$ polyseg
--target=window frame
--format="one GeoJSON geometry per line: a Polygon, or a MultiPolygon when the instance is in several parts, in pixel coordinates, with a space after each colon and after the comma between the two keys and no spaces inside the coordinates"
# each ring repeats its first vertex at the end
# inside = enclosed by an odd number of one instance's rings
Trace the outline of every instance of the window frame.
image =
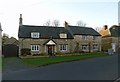
{"type": "Polygon", "coordinates": [[[35,44],[31,44],[31,51],[39,51],[40,49],[40,45],[35,44]]]}
{"type": "Polygon", "coordinates": [[[88,35],[82,35],[82,40],[88,40],[88,35]]]}
{"type": "Polygon", "coordinates": [[[89,46],[87,45],[82,45],[82,49],[84,52],[84,50],[88,50],[89,46]],[[85,49],[85,48],[86,48],[87,49],[85,49]]]}
{"type": "Polygon", "coordinates": [[[40,33],[38,32],[31,32],[31,38],[39,38],[40,37],[40,33]]]}
{"type": "Polygon", "coordinates": [[[68,38],[67,37],[67,33],[61,33],[59,34],[60,38],[68,38]],[[63,36],[64,36],[65,37],[63,37],[63,36]]]}
{"type": "Polygon", "coordinates": [[[95,50],[98,50],[98,44],[93,44],[93,48],[91,49],[95,50]]]}
{"type": "Polygon", "coordinates": [[[60,44],[59,46],[59,50],[62,51],[67,51],[68,49],[68,45],[66,44],[60,44]]]}

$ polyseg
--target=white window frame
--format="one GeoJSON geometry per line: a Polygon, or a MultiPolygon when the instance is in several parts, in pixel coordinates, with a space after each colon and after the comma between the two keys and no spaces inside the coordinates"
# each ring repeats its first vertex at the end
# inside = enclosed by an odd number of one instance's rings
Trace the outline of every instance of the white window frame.
{"type": "Polygon", "coordinates": [[[60,44],[59,48],[61,52],[62,51],[67,51],[67,49],[68,45],[66,44],[60,44]]]}
{"type": "Polygon", "coordinates": [[[82,35],[82,40],[88,40],[88,36],[86,35],[82,35]]]}
{"type": "Polygon", "coordinates": [[[39,38],[39,34],[40,36],[39,32],[32,32],[31,34],[31,38],[39,38]]]}
{"type": "Polygon", "coordinates": [[[67,34],[65,33],[60,33],[60,38],[67,38],[67,34]]]}
{"type": "Polygon", "coordinates": [[[98,50],[98,44],[93,44],[93,50],[98,50]]]}
{"type": "Polygon", "coordinates": [[[31,47],[31,51],[39,51],[40,49],[40,45],[36,45],[32,44],[31,47]]]}
{"type": "Polygon", "coordinates": [[[86,45],[82,45],[82,50],[88,50],[88,47],[90,46],[86,45]]]}

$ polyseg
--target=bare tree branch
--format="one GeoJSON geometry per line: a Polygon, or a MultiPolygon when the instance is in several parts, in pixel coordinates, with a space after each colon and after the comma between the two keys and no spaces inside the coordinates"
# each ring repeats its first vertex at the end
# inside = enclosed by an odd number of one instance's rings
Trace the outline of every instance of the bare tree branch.
{"type": "Polygon", "coordinates": [[[51,21],[49,20],[48,19],[44,25],[46,26],[50,26],[51,21]]]}
{"type": "Polygon", "coordinates": [[[95,27],[95,29],[98,33],[99,32],[101,28],[99,27],[95,27]]]}
{"type": "Polygon", "coordinates": [[[85,27],[86,25],[86,23],[80,20],[78,21],[77,22],[77,26],[81,26],[85,27]]]}
{"type": "Polygon", "coordinates": [[[58,27],[60,24],[59,20],[54,20],[52,24],[53,26],[58,27]]]}

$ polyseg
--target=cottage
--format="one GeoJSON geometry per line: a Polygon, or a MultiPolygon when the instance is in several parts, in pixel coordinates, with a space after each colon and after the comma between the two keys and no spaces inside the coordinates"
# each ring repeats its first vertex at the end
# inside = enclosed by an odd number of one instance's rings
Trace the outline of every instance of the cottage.
{"type": "Polygon", "coordinates": [[[105,27],[105,26],[108,27],[106,25],[100,30],[100,34],[102,35],[102,49],[103,51],[107,51],[109,49],[113,49],[113,52],[117,52],[120,47],[120,26],[114,25],[109,28],[110,29],[106,28],[105,27]]]}
{"type": "Polygon", "coordinates": [[[101,51],[101,35],[92,28],[88,27],[71,26],[66,22],[65,21],[64,27],[60,27],[46,26],[42,26],[24,25],[22,23],[22,15],[20,15],[19,24],[19,30],[18,34],[19,42],[19,54],[21,54],[21,49],[26,48],[30,49],[31,54],[35,54],[46,53],[50,55],[52,55],[56,53],[57,52],[67,53],[76,52],[83,52],[81,51],[88,52],[101,51]]]}

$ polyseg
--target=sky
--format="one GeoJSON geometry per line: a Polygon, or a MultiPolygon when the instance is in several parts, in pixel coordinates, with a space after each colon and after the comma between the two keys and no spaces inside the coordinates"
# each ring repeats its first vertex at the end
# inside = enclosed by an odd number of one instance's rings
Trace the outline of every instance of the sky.
{"type": "Polygon", "coordinates": [[[51,22],[54,20],[59,20],[60,24],[60,26],[63,26],[64,22],[65,21],[66,21],[71,25],[76,25],[77,21],[81,20],[81,21],[85,22],[87,27],[93,27],[91,28],[101,27],[104,25],[108,25],[108,27],[118,24],[118,1],[120,0],[0,0],[0,21],[2,26],[3,32],[9,35],[9,37],[14,37],[18,39],[18,35],[19,21],[20,14],[22,14],[23,20],[23,24],[26,25],[40,25],[38,26],[44,25],[46,21],[50,20],[51,22]]]}

